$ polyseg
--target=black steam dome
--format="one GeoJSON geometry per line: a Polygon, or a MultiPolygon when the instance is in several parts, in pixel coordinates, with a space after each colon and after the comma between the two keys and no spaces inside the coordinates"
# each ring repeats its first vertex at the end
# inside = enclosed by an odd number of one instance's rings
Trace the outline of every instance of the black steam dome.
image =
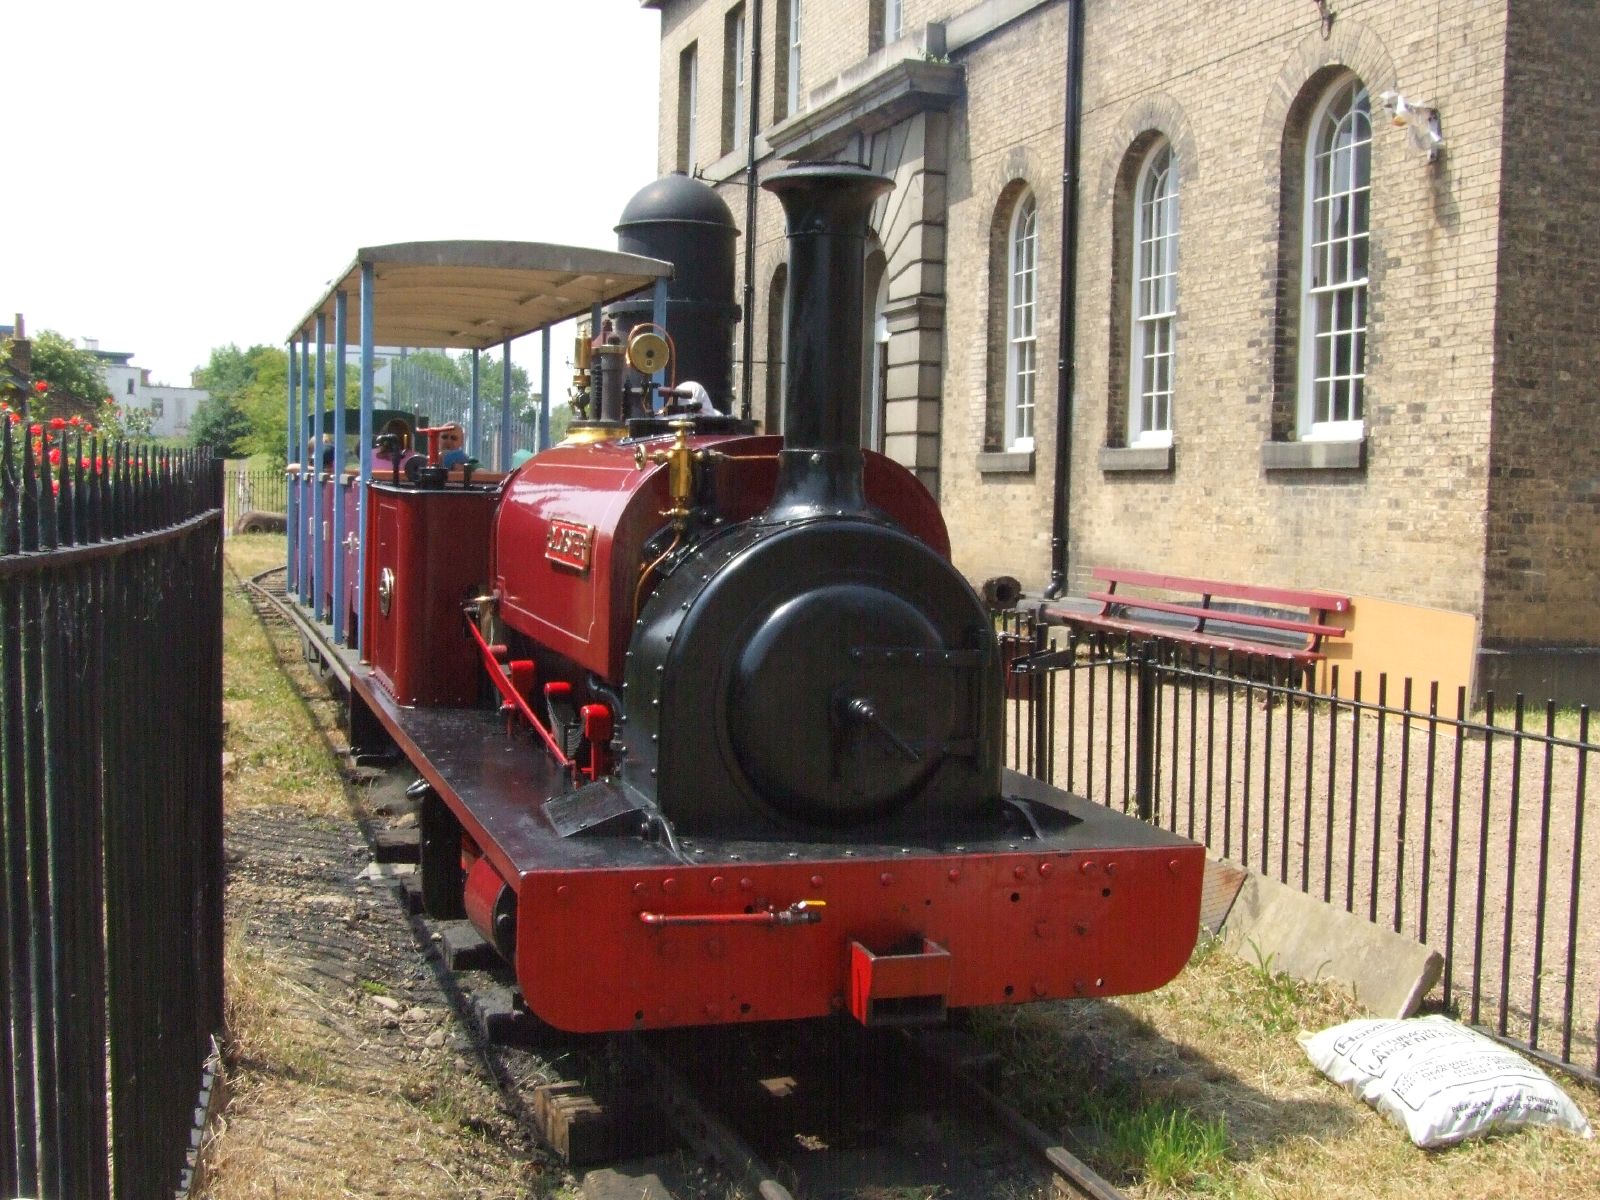
{"type": "Polygon", "coordinates": [[[615,230],[626,239],[632,226],[662,222],[675,223],[698,223],[737,232],[737,227],[730,209],[711,187],[682,173],[674,173],[654,181],[638,191],[625,207],[615,230]]]}
{"type": "MultiPolygon", "coordinates": [[[[720,411],[731,411],[732,381],[732,335],[741,311],[734,301],[735,275],[734,241],[739,232],[729,207],[712,188],[679,172],[649,183],[628,202],[616,227],[619,250],[672,262],[676,270],[668,285],[667,325],[678,354],[676,378],[701,382],[720,411]]],[[[612,305],[607,310],[624,338],[633,325],[652,320],[653,300],[648,296],[612,305]]]]}

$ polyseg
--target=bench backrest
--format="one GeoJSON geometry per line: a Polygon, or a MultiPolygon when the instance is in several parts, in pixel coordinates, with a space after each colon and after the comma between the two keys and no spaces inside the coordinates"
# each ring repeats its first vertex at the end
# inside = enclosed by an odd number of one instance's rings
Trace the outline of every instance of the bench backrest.
{"type": "MultiPolygon", "coordinates": [[[[1319,591],[1262,586],[1121,568],[1097,567],[1093,571],[1093,578],[1113,585],[1122,584],[1201,596],[1241,600],[1261,604],[1305,609],[1322,613],[1345,613],[1351,609],[1351,597],[1319,591]]],[[[1136,604],[1138,599],[1130,596],[1127,603],[1136,604]]]]}

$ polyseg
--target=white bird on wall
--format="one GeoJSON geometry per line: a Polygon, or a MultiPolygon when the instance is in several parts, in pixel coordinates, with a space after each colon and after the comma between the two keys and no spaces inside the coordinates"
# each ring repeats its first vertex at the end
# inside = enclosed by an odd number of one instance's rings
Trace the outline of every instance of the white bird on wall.
{"type": "Polygon", "coordinates": [[[1414,103],[1396,91],[1383,91],[1378,98],[1385,110],[1389,112],[1393,125],[1406,129],[1410,146],[1427,157],[1429,162],[1435,161],[1444,145],[1438,113],[1435,108],[1414,103]]]}

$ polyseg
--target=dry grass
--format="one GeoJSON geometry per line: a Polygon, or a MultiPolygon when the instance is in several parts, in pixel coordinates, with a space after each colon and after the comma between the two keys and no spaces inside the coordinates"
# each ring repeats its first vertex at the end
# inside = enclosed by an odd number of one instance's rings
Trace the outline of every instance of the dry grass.
{"type": "Polygon", "coordinates": [[[227,982],[233,1061],[231,1102],[213,1146],[211,1200],[278,1199],[362,1196],[512,1198],[535,1194],[540,1178],[536,1165],[518,1156],[492,1086],[445,1058],[422,1064],[399,1063],[363,1044],[363,1024],[355,1015],[295,981],[290,964],[268,958],[235,941],[230,947],[227,982]]]}
{"type": "MultiPolygon", "coordinates": [[[[259,937],[263,903],[282,903],[275,890],[245,878],[230,881],[229,939],[226,964],[231,1099],[211,1145],[207,1200],[388,1197],[492,1199],[559,1195],[564,1177],[527,1144],[446,1004],[406,994],[414,963],[394,962],[392,979],[363,978],[347,987],[309,970],[292,943],[272,950],[259,937]],[[391,993],[407,998],[399,1015],[374,1001],[391,993]],[[249,918],[237,909],[245,893],[255,898],[249,918]]],[[[282,536],[230,538],[225,623],[226,804],[230,827],[252,809],[294,807],[318,825],[349,821],[360,793],[345,786],[331,747],[340,747],[335,708],[289,638],[270,639],[236,583],[283,560],[282,536]]]]}
{"type": "MultiPolygon", "coordinates": [[[[1007,1092],[1047,1128],[1080,1130],[1090,1144],[1084,1156],[1104,1170],[1115,1171],[1116,1158],[1093,1144],[1109,1116],[1143,1111],[1188,1113],[1195,1122],[1223,1121],[1228,1145],[1226,1162],[1175,1185],[1161,1186],[1140,1170],[1127,1175],[1134,1196],[1209,1196],[1303,1200],[1337,1195],[1381,1200],[1538,1195],[1542,1200],[1600,1198],[1600,1140],[1584,1141],[1569,1134],[1530,1130],[1434,1152],[1417,1150],[1400,1130],[1314,1072],[1296,1041],[1296,1032],[1327,1027],[1360,1014],[1350,996],[1335,988],[1296,982],[1262,964],[1243,961],[1208,938],[1187,970],[1167,988],[1147,996],[1033,1007],[986,1014],[977,1023],[981,1034],[1001,1049],[1007,1063],[1007,1092]]],[[[1593,1122],[1600,1121],[1600,1093],[1564,1078],[1560,1082],[1593,1122]]]]}
{"type": "Polygon", "coordinates": [[[226,584],[229,593],[224,610],[224,692],[226,803],[229,809],[272,803],[288,804],[323,816],[343,816],[348,812],[334,753],[344,748],[332,699],[293,654],[293,642],[272,643],[256,613],[238,592],[238,583],[283,562],[285,541],[282,535],[243,535],[228,539],[226,584]]]}

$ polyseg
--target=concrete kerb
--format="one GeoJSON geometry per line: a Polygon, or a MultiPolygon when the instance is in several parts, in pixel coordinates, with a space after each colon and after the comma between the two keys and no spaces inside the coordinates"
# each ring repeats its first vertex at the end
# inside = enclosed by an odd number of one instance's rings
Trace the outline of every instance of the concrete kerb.
{"type": "Polygon", "coordinates": [[[1224,944],[1243,957],[1260,960],[1267,968],[1307,981],[1332,981],[1350,987],[1359,1003],[1377,1015],[1396,1018],[1410,1017],[1442,975],[1443,957],[1435,950],[1271,879],[1248,872],[1221,926],[1224,944]]]}

